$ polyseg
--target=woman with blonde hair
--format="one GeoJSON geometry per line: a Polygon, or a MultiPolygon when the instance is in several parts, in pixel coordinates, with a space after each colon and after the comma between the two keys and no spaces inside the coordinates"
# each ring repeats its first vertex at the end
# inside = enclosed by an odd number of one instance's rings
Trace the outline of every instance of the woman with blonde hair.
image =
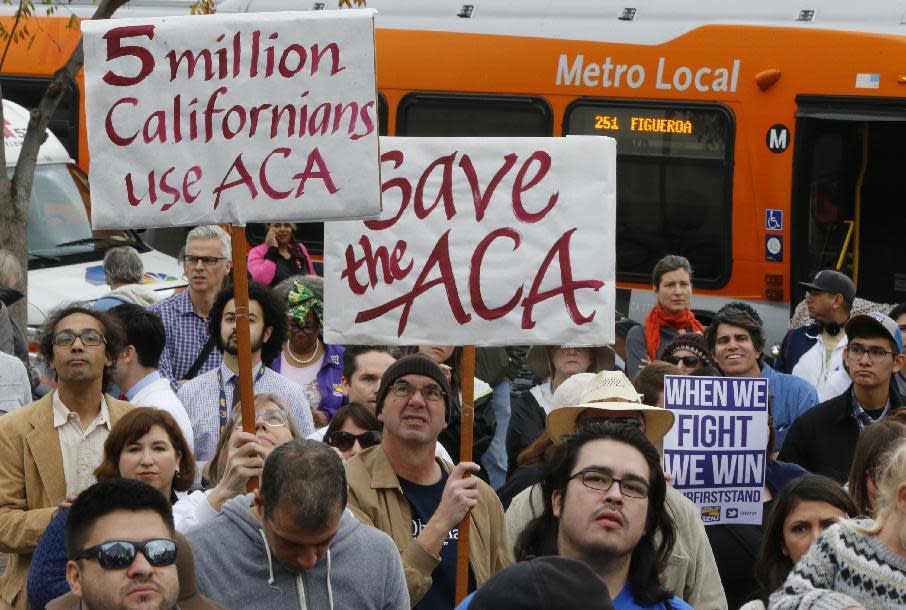
{"type": "Polygon", "coordinates": [[[828,528],[795,567],[782,586],[770,598],[770,608],[778,610],[797,609],[806,605],[810,607],[850,609],[861,608],[884,609],[900,609],[906,607],[906,469],[906,440],[897,443],[885,459],[880,460],[884,465],[877,480],[878,492],[875,521],[864,519],[843,521],[828,528]]]}

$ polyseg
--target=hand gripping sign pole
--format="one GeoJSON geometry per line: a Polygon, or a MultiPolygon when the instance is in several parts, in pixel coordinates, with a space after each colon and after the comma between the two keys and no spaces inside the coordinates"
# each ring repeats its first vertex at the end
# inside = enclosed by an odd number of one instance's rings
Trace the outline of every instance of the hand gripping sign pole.
{"type": "MultiPolygon", "coordinates": [[[[247,249],[245,231],[244,227],[230,226],[232,249],[234,298],[239,372],[239,387],[241,406],[242,427],[245,432],[254,434],[256,425],[252,371],[249,313],[248,278],[246,265],[247,249]]],[[[258,488],[257,476],[248,481],[246,489],[250,492],[258,488]]]]}
{"type": "MultiPolygon", "coordinates": [[[[460,444],[460,462],[472,461],[473,432],[474,416],[474,387],[475,345],[466,345],[463,349],[461,368],[462,372],[461,387],[462,397],[460,431],[461,435],[460,444]]],[[[457,606],[468,594],[469,544],[470,540],[469,523],[470,511],[467,511],[459,525],[457,541],[457,549],[455,599],[457,606]]],[[[472,475],[468,471],[463,474],[464,478],[472,475]]]]}

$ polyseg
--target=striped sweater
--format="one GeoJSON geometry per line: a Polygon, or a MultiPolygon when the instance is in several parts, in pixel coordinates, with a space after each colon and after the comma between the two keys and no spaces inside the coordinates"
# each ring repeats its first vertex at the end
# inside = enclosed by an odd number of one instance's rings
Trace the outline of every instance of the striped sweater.
{"type": "MultiPolygon", "coordinates": [[[[804,609],[817,610],[843,610],[854,606],[870,609],[906,609],[906,558],[899,556],[874,535],[869,536],[858,533],[842,522],[829,527],[790,573],[783,586],[770,597],[770,610],[804,609]]],[[[857,521],[858,525],[869,526],[871,521],[857,521]]]]}

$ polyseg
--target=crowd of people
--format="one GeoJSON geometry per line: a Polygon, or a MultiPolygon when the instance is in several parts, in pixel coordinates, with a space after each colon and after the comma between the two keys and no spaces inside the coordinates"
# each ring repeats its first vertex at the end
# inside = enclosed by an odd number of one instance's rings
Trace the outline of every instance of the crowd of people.
{"type": "Polygon", "coordinates": [[[550,608],[685,609],[906,608],[906,386],[904,345],[906,307],[851,315],[857,289],[845,274],[826,269],[805,285],[810,323],[790,330],[775,358],[765,356],[765,328],[757,311],[742,301],[726,304],[704,325],[691,311],[693,269],[684,257],[669,254],[656,264],[651,277],[656,303],[641,325],[622,319],[616,346],[518,346],[479,349],[474,383],[464,385],[460,346],[345,346],[324,344],[324,285],[288,222],[270,225],[265,242],[249,252],[249,318],[255,421],[247,433],[239,403],[239,366],[230,236],[216,225],[189,231],[182,258],[188,286],[162,301],[141,287],[141,261],[130,247],[111,249],[103,262],[110,293],[93,304],[63,304],[45,323],[38,348],[56,387],[41,393],[29,363],[9,345],[11,366],[1,359],[0,433],[0,550],[9,558],[0,582],[0,608],[157,608],[493,609],[550,608]],[[762,525],[704,525],[697,507],[676,489],[662,466],[663,440],[674,424],[674,413],[664,408],[664,379],[668,374],[767,378],[770,410],[762,525]],[[460,461],[462,387],[474,387],[475,426],[472,461],[460,461]],[[456,606],[456,569],[460,522],[469,519],[467,597],[456,606]]]}

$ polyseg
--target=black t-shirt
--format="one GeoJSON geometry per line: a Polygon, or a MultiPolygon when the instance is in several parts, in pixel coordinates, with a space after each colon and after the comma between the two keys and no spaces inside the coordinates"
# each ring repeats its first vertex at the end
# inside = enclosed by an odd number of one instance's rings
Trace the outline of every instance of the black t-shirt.
{"type": "MultiPolygon", "coordinates": [[[[454,608],[458,527],[450,531],[440,551],[441,561],[432,573],[432,585],[421,600],[414,606],[414,610],[450,610],[454,608]]],[[[444,487],[448,478],[445,472],[439,481],[432,485],[424,486],[399,478],[401,488],[411,507],[413,537],[417,536],[424,528],[440,504],[444,487]]],[[[469,579],[469,591],[475,590],[474,579],[470,568],[469,579]]]]}

